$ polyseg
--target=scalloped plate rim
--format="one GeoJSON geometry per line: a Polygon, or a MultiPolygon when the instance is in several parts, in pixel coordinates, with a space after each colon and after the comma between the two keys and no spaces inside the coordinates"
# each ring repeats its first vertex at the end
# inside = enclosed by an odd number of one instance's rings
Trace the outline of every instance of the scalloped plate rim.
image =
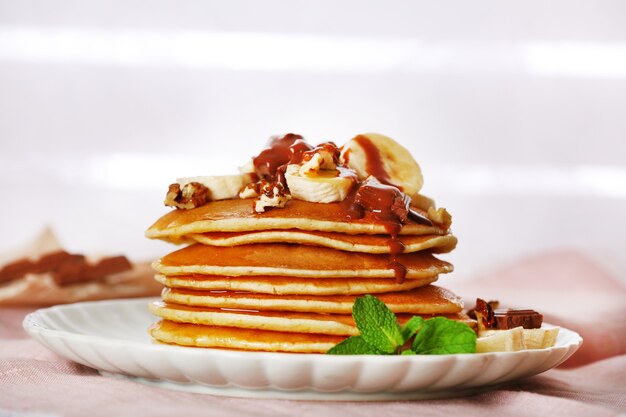
{"type": "MultiPolygon", "coordinates": [[[[208,360],[215,360],[223,357],[233,359],[240,358],[264,360],[274,360],[283,358],[302,363],[313,365],[317,363],[323,364],[359,362],[366,361],[366,364],[401,364],[415,362],[427,364],[435,364],[448,361],[452,356],[456,359],[483,357],[493,357],[493,362],[506,358],[520,357],[542,352],[559,352],[563,355],[558,364],[570,357],[582,345],[582,339],[576,332],[562,327],[569,343],[548,348],[513,352],[495,352],[471,354],[439,355],[392,355],[388,356],[370,355],[336,356],[332,355],[274,352],[253,352],[210,348],[212,349],[169,345],[87,334],[74,331],[63,330],[44,322],[46,315],[51,312],[72,310],[87,311],[93,308],[113,308],[117,306],[144,305],[159,298],[120,299],[82,302],[55,306],[39,309],[26,315],[23,322],[24,329],[33,337],[49,349],[66,358],[72,360],[56,349],[52,349],[40,339],[56,338],[61,339],[66,343],[79,342],[102,347],[125,346],[150,350],[151,352],[198,357],[204,357],[208,360]]],[[[308,389],[285,389],[260,387],[256,388],[209,386],[202,384],[176,383],[166,379],[152,379],[136,376],[120,374],[122,378],[129,378],[141,383],[186,391],[205,392],[215,395],[226,395],[248,397],[335,400],[372,400],[358,397],[368,395],[362,392],[346,390],[328,391],[320,390],[315,387],[308,389]],[[254,392],[246,393],[247,389],[254,392]]],[[[407,393],[399,392],[389,392],[389,399],[410,398],[437,398],[458,396],[480,391],[482,387],[471,387],[457,390],[421,390],[407,393]]],[[[375,396],[377,400],[386,400],[385,391],[377,391],[375,396]]],[[[90,366],[104,374],[112,373],[95,366],[90,366]]],[[[145,314],[152,317],[146,307],[145,314]]],[[[486,383],[483,388],[490,385],[486,383]]]]}

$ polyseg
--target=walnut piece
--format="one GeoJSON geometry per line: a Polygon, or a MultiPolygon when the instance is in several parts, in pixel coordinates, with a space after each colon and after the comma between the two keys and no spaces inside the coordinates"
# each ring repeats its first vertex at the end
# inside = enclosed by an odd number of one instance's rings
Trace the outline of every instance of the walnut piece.
{"type": "Polygon", "coordinates": [[[264,181],[259,188],[259,196],[255,203],[254,209],[258,213],[265,212],[266,208],[277,207],[282,208],[291,198],[290,194],[286,193],[285,188],[282,183],[278,182],[271,183],[264,181]]]}
{"type": "Polygon", "coordinates": [[[308,161],[303,161],[303,162],[299,170],[299,174],[305,176],[314,176],[318,175],[319,171],[322,170],[327,171],[332,170],[336,170],[337,165],[335,162],[333,153],[323,148],[317,149],[316,148],[316,152],[312,155],[308,161]]]}
{"type": "Polygon", "coordinates": [[[210,201],[209,196],[209,189],[205,186],[197,182],[190,182],[181,188],[180,184],[176,183],[170,185],[164,202],[165,206],[174,207],[178,209],[192,209],[203,205],[210,201]]]}

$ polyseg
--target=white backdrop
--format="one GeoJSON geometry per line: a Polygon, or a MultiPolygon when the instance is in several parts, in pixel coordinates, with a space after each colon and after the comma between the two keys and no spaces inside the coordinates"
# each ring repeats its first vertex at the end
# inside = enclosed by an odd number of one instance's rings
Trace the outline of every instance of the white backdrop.
{"type": "Polygon", "coordinates": [[[269,135],[291,131],[305,135],[313,143],[334,139],[339,145],[359,132],[376,131],[394,137],[412,151],[425,173],[425,192],[451,211],[460,247],[449,257],[460,279],[505,261],[549,249],[584,249],[624,276],[626,237],[626,5],[623,1],[427,2],[405,1],[154,1],[0,1],[0,250],[8,249],[30,238],[47,223],[53,226],[69,249],[86,252],[98,251],[127,253],[138,259],[158,257],[168,246],[142,238],[144,229],[166,210],[161,204],[166,188],[176,177],[230,172],[260,150],[269,135]]]}

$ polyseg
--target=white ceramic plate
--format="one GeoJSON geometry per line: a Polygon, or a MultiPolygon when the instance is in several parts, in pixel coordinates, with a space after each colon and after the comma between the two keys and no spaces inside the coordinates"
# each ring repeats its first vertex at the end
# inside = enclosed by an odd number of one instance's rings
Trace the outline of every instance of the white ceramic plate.
{"type": "Polygon", "coordinates": [[[146,332],[149,325],[157,319],[146,310],[149,299],[133,299],[78,303],[42,309],[28,315],[24,321],[24,327],[31,336],[59,355],[97,370],[104,374],[130,378],[138,382],[176,389],[217,395],[312,400],[386,400],[436,398],[466,395],[503,382],[540,373],[559,365],[576,351],[583,342],[578,333],[562,328],[555,347],[549,349],[481,354],[394,356],[342,356],[257,352],[181,347],[154,343],[146,332]]]}

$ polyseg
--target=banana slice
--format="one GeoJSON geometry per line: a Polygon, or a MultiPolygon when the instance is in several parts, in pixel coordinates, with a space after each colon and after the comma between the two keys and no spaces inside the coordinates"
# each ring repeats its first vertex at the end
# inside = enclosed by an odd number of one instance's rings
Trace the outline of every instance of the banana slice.
{"type": "Polygon", "coordinates": [[[523,330],[524,336],[524,341],[527,349],[539,349],[548,348],[554,346],[559,332],[558,326],[553,328],[525,329],[523,330]]]}
{"type": "MultiPolygon", "coordinates": [[[[519,343],[517,334],[521,328],[521,341],[524,347],[521,349],[543,349],[551,347],[556,343],[556,338],[559,334],[559,327],[535,329],[526,329],[519,327],[510,330],[484,330],[478,332],[478,339],[483,345],[482,349],[499,349],[497,350],[483,350],[483,352],[507,352],[511,346],[515,346],[519,343]]],[[[476,348],[478,352],[478,343],[476,348]]],[[[511,349],[514,350],[521,350],[519,349],[511,349]]]]}
{"type": "Polygon", "coordinates": [[[433,199],[424,195],[418,193],[416,194],[410,195],[412,201],[411,204],[416,207],[425,211],[427,211],[431,208],[436,209],[435,203],[433,199]]]}
{"type": "Polygon", "coordinates": [[[181,178],[177,179],[177,181],[180,185],[182,189],[186,184],[193,182],[197,182],[207,187],[210,191],[210,199],[214,201],[237,198],[240,191],[244,186],[251,182],[251,174],[240,174],[238,175],[212,176],[205,176],[181,178]]]}
{"type": "Polygon", "coordinates": [[[387,182],[399,187],[408,195],[415,195],[423,186],[423,177],[419,166],[407,149],[389,137],[374,133],[369,133],[356,136],[344,145],[340,156],[343,162],[356,171],[360,180],[372,175],[382,182],[387,182]]]}
{"type": "Polygon", "coordinates": [[[287,166],[285,177],[290,193],[293,198],[311,202],[328,203],[340,201],[344,200],[355,182],[351,178],[338,175],[337,170],[321,170],[312,176],[301,174],[301,165],[292,164],[287,166]]]}
{"type": "Polygon", "coordinates": [[[524,341],[524,332],[522,327],[517,327],[509,330],[500,330],[479,332],[479,336],[476,343],[476,353],[495,352],[518,351],[526,348],[524,341]]]}

